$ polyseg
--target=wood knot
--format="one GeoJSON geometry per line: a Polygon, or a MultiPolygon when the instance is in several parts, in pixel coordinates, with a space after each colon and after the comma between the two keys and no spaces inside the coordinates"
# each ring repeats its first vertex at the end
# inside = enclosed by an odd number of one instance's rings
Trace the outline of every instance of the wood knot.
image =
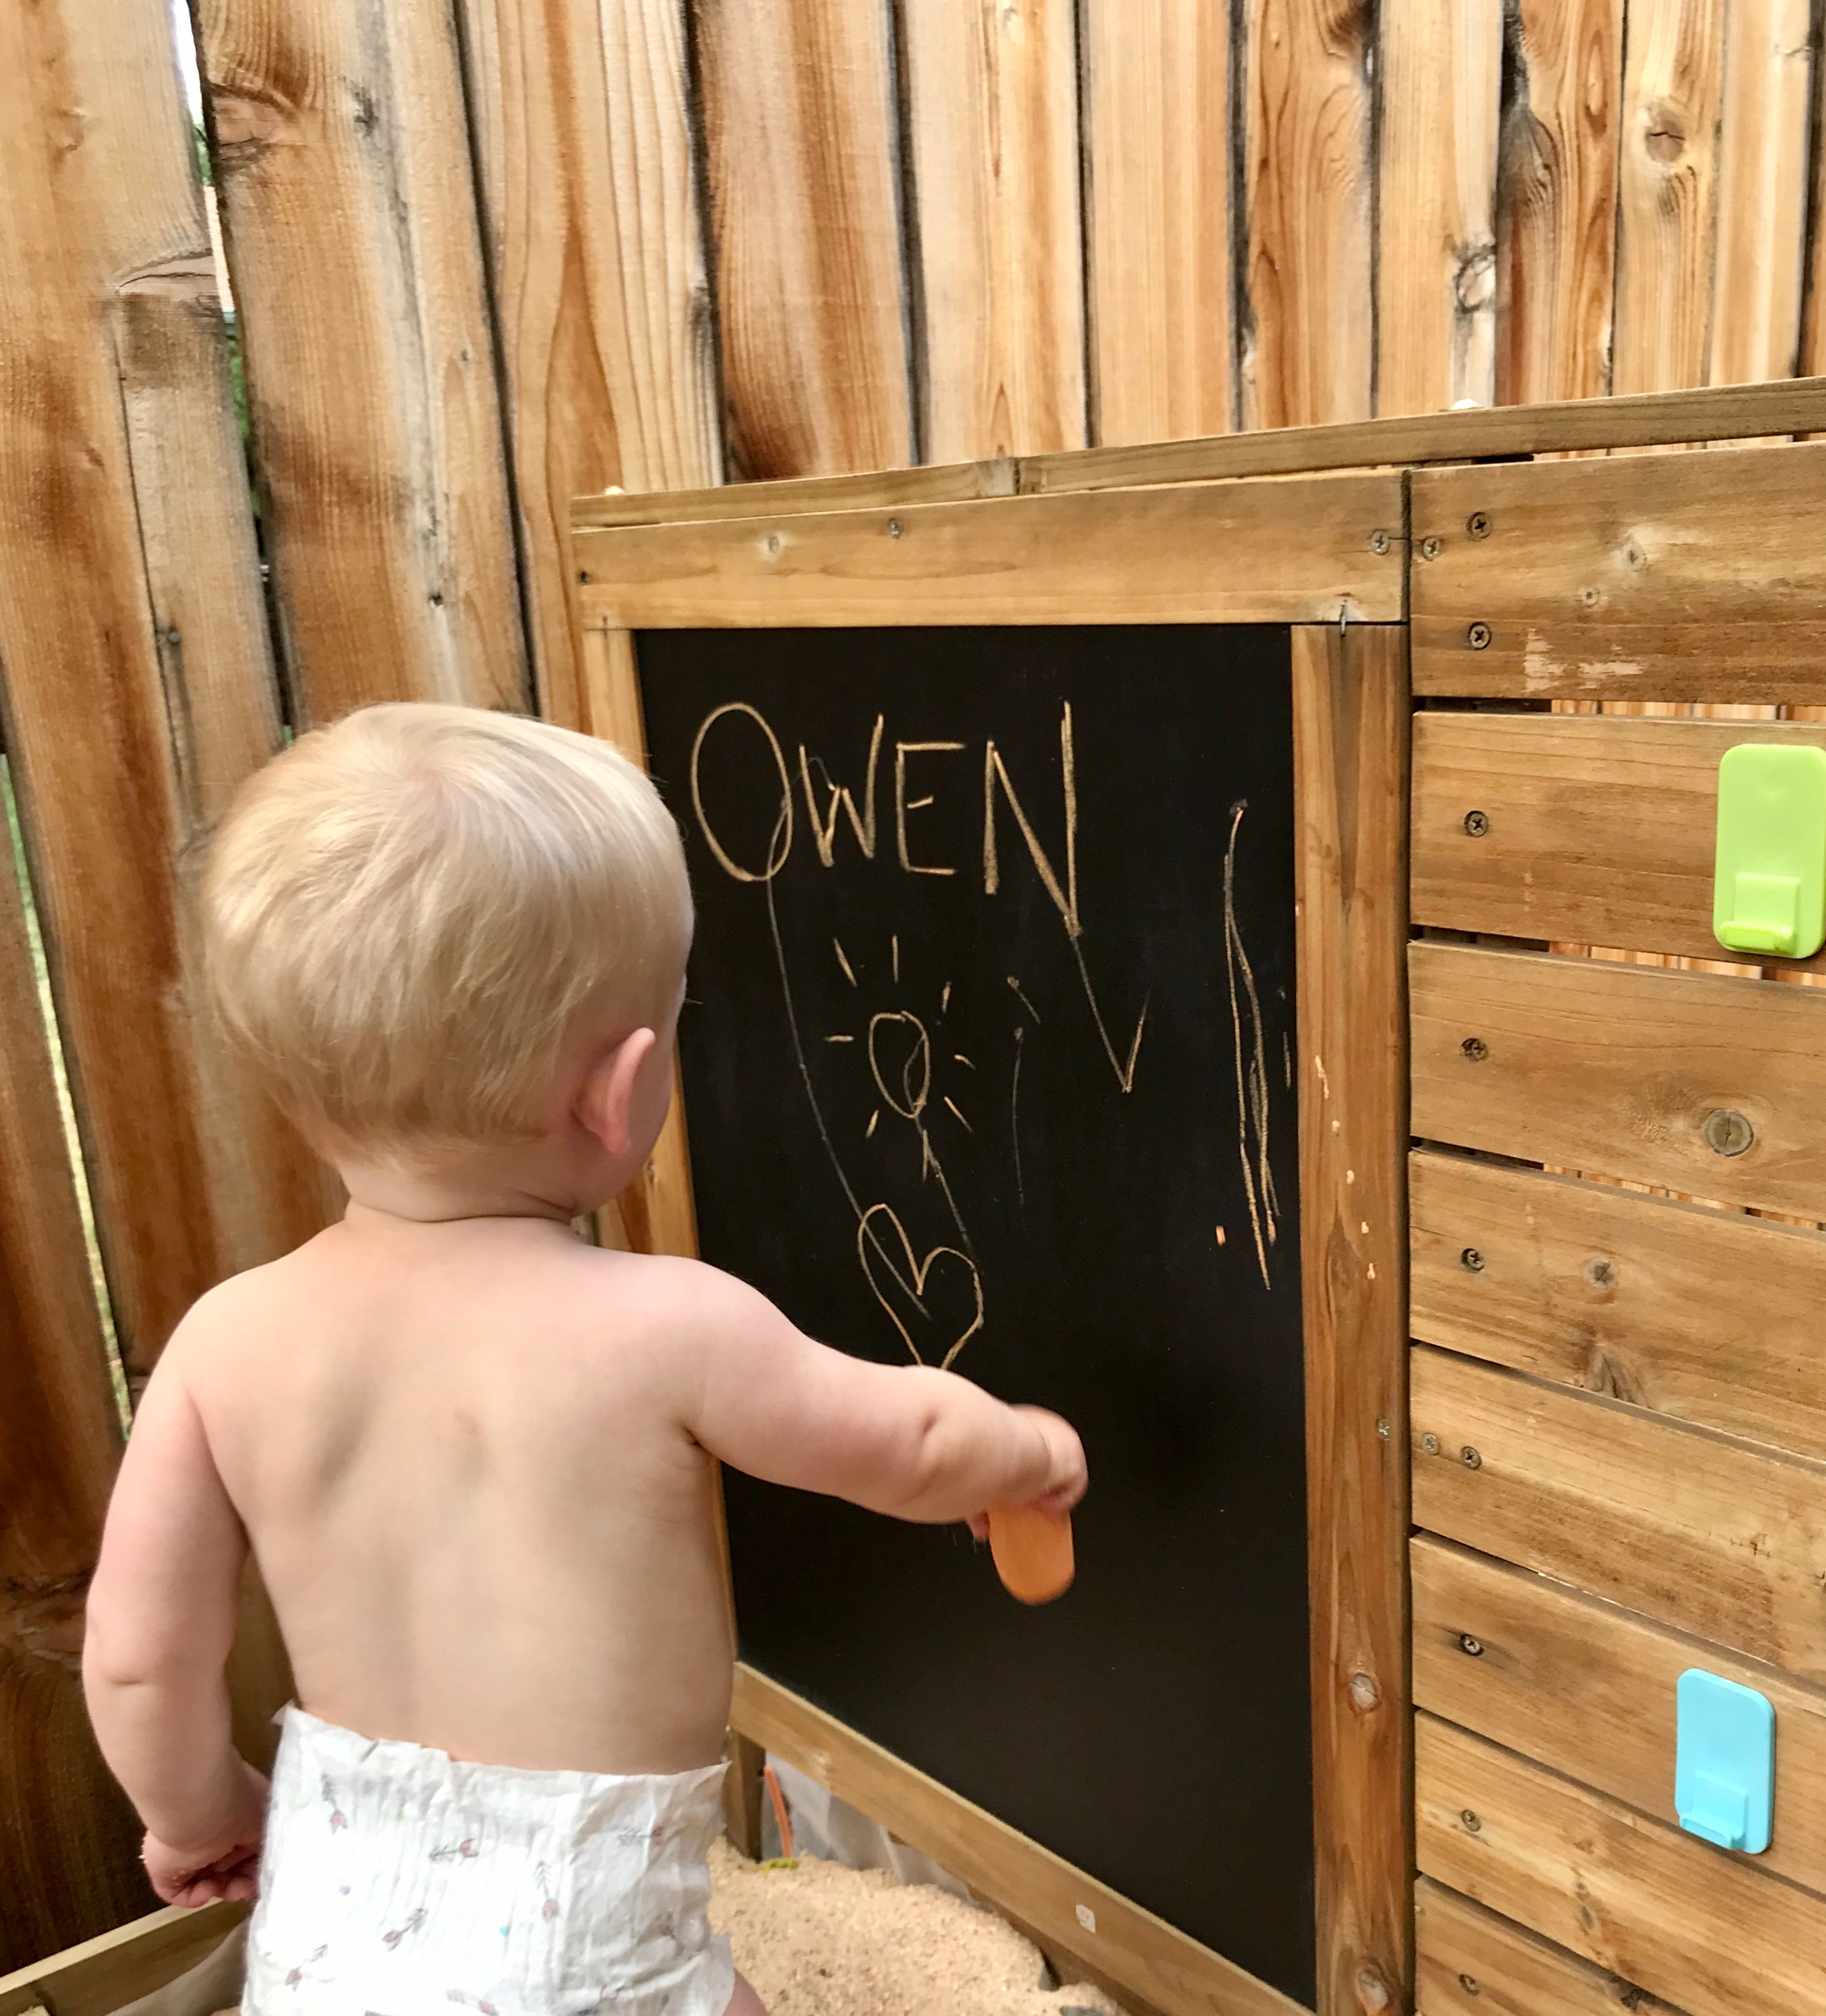
{"type": "Polygon", "coordinates": [[[1354,1980],[1355,1997],[1359,2008],[1375,2016],[1392,2007],[1393,1998],[1387,1982],[1380,1969],[1372,1964],[1364,1964],[1357,1969],[1354,1980]]]}

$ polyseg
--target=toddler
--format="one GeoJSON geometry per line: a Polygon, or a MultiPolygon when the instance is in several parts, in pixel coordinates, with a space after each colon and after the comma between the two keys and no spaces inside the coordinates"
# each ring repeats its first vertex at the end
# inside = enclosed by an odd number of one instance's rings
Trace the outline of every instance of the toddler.
{"type": "Polygon", "coordinates": [[[247,2016],[448,2016],[453,2004],[504,2016],[761,2016],[705,1916],[733,1668],[715,1463],[913,1521],[973,1521],[998,1503],[1069,1507],[1086,1485],[1078,1438],[1054,1415],[1006,1406],[949,1373],[867,1363],[812,1342],[758,1294],[708,1265],[596,1249],[571,1229],[642,1171],[667,1113],[692,909],[678,832],[647,779],[605,743],[536,722],[446,706],[373,707],[301,740],[251,782],[214,845],[205,887],[211,988],[232,1046],[340,1173],[350,1200],[343,1220],[286,1257],[224,1282],[185,1317],[146,1389],[115,1491],[88,1606],[85,1681],[102,1748],[145,1821],[147,1870],[168,1901],[259,1896],[250,1933],[247,2016]],[[270,1789],[232,1748],[225,1672],[250,1547],[273,1599],[297,1677],[270,1789]]]}

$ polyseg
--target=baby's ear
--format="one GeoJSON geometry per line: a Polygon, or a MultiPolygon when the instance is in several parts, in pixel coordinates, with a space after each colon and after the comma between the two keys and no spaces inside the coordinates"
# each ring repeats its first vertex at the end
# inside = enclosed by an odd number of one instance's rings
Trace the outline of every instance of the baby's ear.
{"type": "Polygon", "coordinates": [[[632,1107],[640,1069],[658,1041],[654,1030],[642,1027],[601,1053],[586,1073],[572,1109],[579,1124],[599,1140],[610,1155],[618,1158],[627,1154],[632,1141],[632,1107]]]}

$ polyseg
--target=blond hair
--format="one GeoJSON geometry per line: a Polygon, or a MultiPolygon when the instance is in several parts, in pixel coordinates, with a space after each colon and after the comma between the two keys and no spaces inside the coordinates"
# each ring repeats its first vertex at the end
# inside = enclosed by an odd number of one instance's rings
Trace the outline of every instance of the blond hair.
{"type": "Polygon", "coordinates": [[[281,1105],[320,1148],[386,1149],[442,1141],[487,1142],[528,1137],[588,1010],[610,1032],[660,1025],[674,1008],[692,933],[692,905],[678,830],[646,776],[606,743],[535,721],[454,706],[404,703],[373,706],[302,737],[248,783],[212,845],[204,883],[210,988],[229,1037],[281,1105]]]}

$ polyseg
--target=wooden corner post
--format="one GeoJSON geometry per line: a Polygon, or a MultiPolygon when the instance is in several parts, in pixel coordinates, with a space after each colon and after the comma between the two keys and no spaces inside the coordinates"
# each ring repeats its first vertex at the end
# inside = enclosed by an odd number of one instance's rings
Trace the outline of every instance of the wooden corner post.
{"type": "Polygon", "coordinates": [[[1399,625],[1295,627],[1293,679],[1297,802],[1301,1172],[1310,1568],[1319,2016],[1378,2016],[1410,2007],[1412,1832],[1407,1586],[1406,1147],[1407,1143],[1405,990],[1409,697],[1406,632],[1399,625]]]}

